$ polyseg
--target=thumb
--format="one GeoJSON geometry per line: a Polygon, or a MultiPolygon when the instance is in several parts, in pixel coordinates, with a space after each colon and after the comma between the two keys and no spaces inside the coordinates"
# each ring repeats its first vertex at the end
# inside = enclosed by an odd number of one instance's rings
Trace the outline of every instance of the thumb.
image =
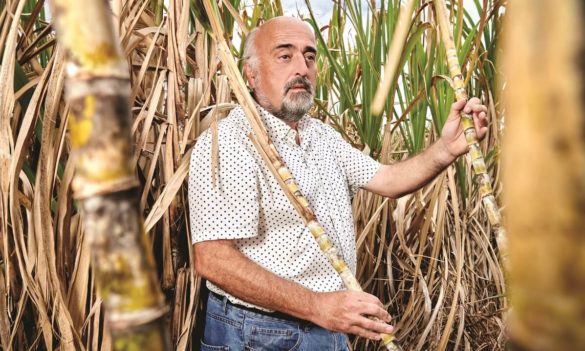
{"type": "Polygon", "coordinates": [[[452,104],[451,107],[448,118],[451,119],[458,117],[460,117],[459,116],[461,112],[464,108],[466,104],[466,101],[464,100],[459,100],[461,101],[457,101],[452,104]]]}

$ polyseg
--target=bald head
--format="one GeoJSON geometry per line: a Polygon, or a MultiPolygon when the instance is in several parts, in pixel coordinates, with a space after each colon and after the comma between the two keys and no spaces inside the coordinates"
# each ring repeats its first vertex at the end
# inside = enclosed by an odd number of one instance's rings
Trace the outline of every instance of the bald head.
{"type": "Polygon", "coordinates": [[[268,20],[258,27],[249,32],[244,48],[244,63],[250,65],[251,68],[255,70],[258,68],[259,61],[257,45],[263,45],[271,40],[274,33],[285,31],[298,28],[303,31],[306,31],[313,39],[313,43],[315,39],[313,31],[309,24],[295,17],[283,16],[279,16],[268,20]]]}

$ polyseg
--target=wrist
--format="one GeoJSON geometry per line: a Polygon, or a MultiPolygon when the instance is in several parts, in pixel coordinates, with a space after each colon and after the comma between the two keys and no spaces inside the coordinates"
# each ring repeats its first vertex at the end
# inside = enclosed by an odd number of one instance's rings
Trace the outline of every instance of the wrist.
{"type": "Polygon", "coordinates": [[[319,302],[318,302],[320,294],[318,292],[310,291],[309,292],[307,298],[306,310],[306,314],[303,319],[305,319],[313,323],[317,324],[316,322],[318,318],[319,306],[319,302]]]}
{"type": "Polygon", "coordinates": [[[439,138],[435,145],[437,150],[435,153],[435,161],[443,168],[447,167],[455,161],[460,155],[455,154],[451,152],[447,144],[443,138],[439,138]]]}

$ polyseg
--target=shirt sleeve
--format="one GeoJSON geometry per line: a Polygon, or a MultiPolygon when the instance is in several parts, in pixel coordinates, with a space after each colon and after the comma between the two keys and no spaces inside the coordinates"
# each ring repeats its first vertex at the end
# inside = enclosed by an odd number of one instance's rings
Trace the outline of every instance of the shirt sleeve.
{"type": "Polygon", "coordinates": [[[351,198],[358,192],[357,191],[371,180],[381,166],[379,162],[350,145],[341,135],[330,126],[324,125],[328,136],[328,140],[331,144],[331,149],[335,154],[338,163],[342,169],[346,176],[351,198]]]}
{"type": "Polygon", "coordinates": [[[195,146],[191,157],[189,174],[188,189],[191,237],[193,243],[210,240],[251,238],[257,235],[259,214],[259,193],[256,174],[255,162],[242,141],[242,137],[221,128],[218,134],[219,146],[219,158],[216,185],[212,180],[211,141],[211,135],[208,131],[202,135],[195,146]]]}

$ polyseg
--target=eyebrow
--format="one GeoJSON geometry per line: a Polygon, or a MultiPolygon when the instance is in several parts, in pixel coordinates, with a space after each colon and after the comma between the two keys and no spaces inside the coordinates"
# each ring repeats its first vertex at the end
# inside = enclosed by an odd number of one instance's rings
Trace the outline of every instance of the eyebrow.
{"type": "MultiPolygon", "coordinates": [[[[286,44],[282,44],[278,45],[271,50],[273,52],[282,49],[290,49],[294,48],[294,45],[289,43],[284,43],[286,44]]],[[[317,53],[317,51],[315,47],[311,46],[306,46],[303,51],[304,52],[317,53]]]]}

